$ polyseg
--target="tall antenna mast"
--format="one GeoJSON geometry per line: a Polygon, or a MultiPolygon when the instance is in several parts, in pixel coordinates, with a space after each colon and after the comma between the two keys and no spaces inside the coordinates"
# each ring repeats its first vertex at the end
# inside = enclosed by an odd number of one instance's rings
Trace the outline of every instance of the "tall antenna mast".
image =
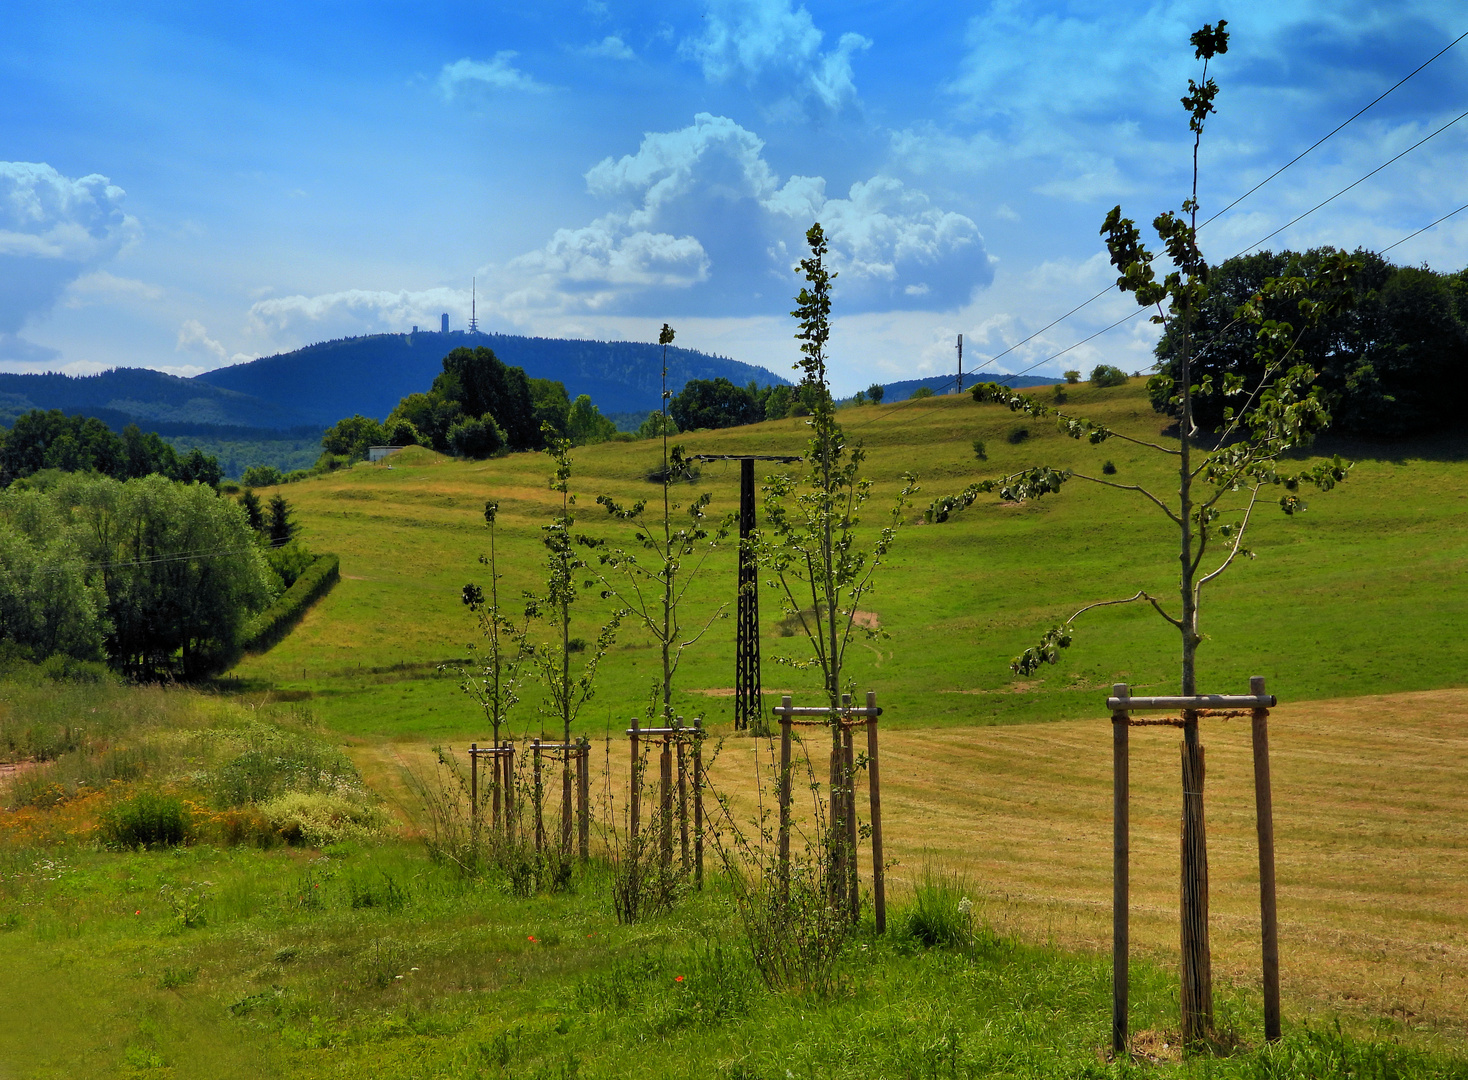
{"type": "Polygon", "coordinates": [[[478,332],[477,327],[477,278],[471,278],[471,318],[469,324],[469,333],[474,334],[478,332]]]}
{"type": "Polygon", "coordinates": [[[957,375],[957,391],[961,394],[963,390],[963,373],[962,366],[963,344],[963,334],[959,333],[957,337],[957,354],[958,358],[957,375]]]}

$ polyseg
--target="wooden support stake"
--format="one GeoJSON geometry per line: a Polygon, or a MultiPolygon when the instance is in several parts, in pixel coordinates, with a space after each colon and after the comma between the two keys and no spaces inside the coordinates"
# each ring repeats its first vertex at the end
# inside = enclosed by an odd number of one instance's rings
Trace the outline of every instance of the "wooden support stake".
{"type": "Polygon", "coordinates": [[[883,852],[876,702],[875,692],[869,690],[866,695],[867,711],[868,770],[873,872],[873,895],[876,934],[884,934],[886,921],[883,852]]]}
{"type": "Polygon", "coordinates": [[[1182,765],[1183,807],[1180,846],[1180,939],[1182,958],[1181,987],[1182,1037],[1185,1047],[1201,1042],[1211,1034],[1213,1019],[1208,914],[1208,869],[1203,797],[1205,774],[1204,751],[1199,737],[1197,711],[1184,710],[1184,739],[1181,747],[1182,765]]]}
{"type": "MultiPolygon", "coordinates": [[[[1274,839],[1267,709],[1257,708],[1252,711],[1252,740],[1256,798],[1256,818],[1259,850],[1261,927],[1265,1033],[1267,1041],[1275,1041],[1281,1037],[1278,935],[1275,881],[1274,839]]],[[[1263,697],[1265,693],[1265,680],[1261,676],[1250,679],[1250,693],[1263,697]]]]}
{"type": "Polygon", "coordinates": [[[541,740],[537,738],[532,741],[533,761],[535,839],[537,856],[544,856],[545,837],[544,830],[541,740]]]}
{"type": "Polygon", "coordinates": [[[638,880],[641,861],[640,832],[641,778],[639,738],[638,732],[639,722],[635,716],[631,721],[630,732],[630,784],[629,799],[630,829],[628,855],[629,869],[629,903],[636,905],[640,887],[638,880]]]}
{"type": "Polygon", "coordinates": [[[690,861],[689,812],[686,745],[683,736],[676,736],[678,817],[680,837],[680,860],[681,871],[686,878],[691,869],[690,861]]]}
{"type": "Polygon", "coordinates": [[[788,898],[790,855],[791,791],[791,748],[792,735],[790,711],[792,700],[790,696],[782,696],[781,729],[781,745],[780,770],[778,779],[779,803],[779,884],[782,898],[788,898]]]}
{"type": "Polygon", "coordinates": [[[589,801],[589,759],[591,746],[589,738],[582,740],[577,756],[577,789],[578,811],[579,855],[582,862],[589,862],[589,826],[590,822],[589,801]]]}
{"type": "Polygon", "coordinates": [[[471,763],[471,821],[474,833],[477,834],[479,811],[478,788],[477,743],[471,743],[471,751],[470,755],[471,763]]]}
{"type": "Polygon", "coordinates": [[[492,759],[491,820],[491,826],[493,830],[498,831],[502,823],[502,767],[501,762],[505,755],[500,752],[501,744],[497,738],[494,743],[496,751],[492,759]]]}
{"type": "MultiPolygon", "coordinates": [[[[1113,983],[1112,1046],[1114,1060],[1121,1060],[1128,1048],[1129,950],[1129,711],[1120,710],[1112,713],[1113,733],[1113,948],[1112,979],[1113,983]]],[[[1113,686],[1113,697],[1124,699],[1129,695],[1126,683],[1113,686]]]]}
{"type": "Polygon", "coordinates": [[[516,748],[512,741],[506,740],[506,746],[507,752],[504,757],[505,789],[505,822],[507,835],[518,822],[518,809],[517,800],[515,763],[516,748]]]}
{"type": "Polygon", "coordinates": [[[832,745],[829,766],[829,840],[830,880],[827,884],[830,904],[838,911],[845,907],[846,877],[846,861],[845,857],[846,837],[843,794],[842,789],[843,755],[839,715],[833,714],[827,718],[831,728],[832,745]]]}
{"type": "MultiPolygon", "coordinates": [[[[846,830],[846,852],[847,896],[849,916],[854,923],[858,919],[860,907],[859,870],[857,855],[858,824],[856,811],[853,732],[850,726],[843,724],[841,728],[843,763],[843,796],[846,830]]],[[[843,694],[842,699],[843,706],[850,707],[850,694],[843,694]]]]}
{"type": "Polygon", "coordinates": [[[695,716],[694,723],[693,762],[694,778],[694,840],[695,850],[694,863],[695,885],[698,890],[703,890],[703,804],[702,795],[704,781],[701,748],[703,732],[701,718],[695,716]]]}
{"type": "Polygon", "coordinates": [[[672,858],[672,817],[673,787],[671,743],[669,735],[663,735],[660,759],[660,787],[661,835],[660,854],[662,867],[665,872],[670,871],[672,858]]]}
{"type": "Polygon", "coordinates": [[[561,743],[562,779],[560,849],[562,856],[569,859],[572,853],[573,833],[573,798],[572,753],[570,740],[561,743]]]}

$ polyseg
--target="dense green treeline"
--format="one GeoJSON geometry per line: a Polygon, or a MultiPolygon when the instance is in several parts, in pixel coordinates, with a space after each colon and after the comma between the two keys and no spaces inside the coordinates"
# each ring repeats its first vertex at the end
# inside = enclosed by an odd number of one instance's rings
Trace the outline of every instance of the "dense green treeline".
{"type": "MultiPolygon", "coordinates": [[[[1327,393],[1335,433],[1389,439],[1440,429],[1458,421],[1468,400],[1468,271],[1445,275],[1423,267],[1398,267],[1378,254],[1359,249],[1353,255],[1363,265],[1350,287],[1349,300],[1310,329],[1300,330],[1305,321],[1293,300],[1282,298],[1265,302],[1266,319],[1289,324],[1298,344],[1290,362],[1307,364],[1318,372],[1318,385],[1327,393]]],[[[1324,247],[1303,251],[1260,252],[1227,260],[1209,273],[1207,296],[1192,326],[1196,352],[1192,381],[1201,385],[1193,400],[1199,424],[1217,426],[1228,403],[1223,396],[1224,373],[1242,375],[1245,388],[1258,385],[1263,375],[1255,358],[1255,330],[1234,313],[1270,280],[1299,275],[1310,276],[1335,249],[1324,247]]],[[[1157,345],[1158,373],[1175,379],[1179,336],[1170,330],[1157,345]]],[[[1148,385],[1154,408],[1166,412],[1169,393],[1161,379],[1148,385]]]]}
{"type": "Polygon", "coordinates": [[[580,444],[603,441],[618,433],[614,421],[602,415],[586,394],[572,402],[562,382],[528,377],[522,368],[505,365],[489,347],[456,348],[444,357],[441,371],[428,390],[403,397],[384,421],[358,414],[341,420],[326,431],[321,442],[326,454],[361,461],[373,445],[423,445],[459,457],[482,459],[504,451],[538,449],[544,445],[543,431],[547,426],[559,436],[580,444]]]}
{"type": "Polygon", "coordinates": [[[106,660],[113,668],[135,679],[196,678],[217,668],[236,653],[249,619],[309,565],[312,557],[291,540],[289,512],[282,499],[262,521],[265,530],[253,529],[245,508],[202,483],[178,483],[158,474],[121,481],[103,475],[72,473],[47,486],[12,484],[0,496],[0,648],[41,659],[58,654],[82,660],[106,660]],[[284,540],[276,544],[268,534],[271,525],[284,540]]]}
{"type": "Polygon", "coordinates": [[[120,481],[155,474],[186,482],[197,481],[216,488],[223,475],[217,460],[196,448],[181,456],[155,432],[143,432],[135,425],[127,425],[119,435],[98,418],[67,415],[56,409],[47,411],[33,410],[18,417],[10,431],[0,431],[0,487],[45,470],[64,472],[94,472],[120,481]]]}

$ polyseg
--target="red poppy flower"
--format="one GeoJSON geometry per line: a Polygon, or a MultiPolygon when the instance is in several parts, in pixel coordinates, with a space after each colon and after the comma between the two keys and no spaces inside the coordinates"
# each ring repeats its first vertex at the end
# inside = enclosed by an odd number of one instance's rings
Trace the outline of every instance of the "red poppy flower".
{"type": "Polygon", "coordinates": [[[675,977],[675,982],[682,983],[684,980],[684,976],[680,975],[675,977]]]}
{"type": "Polygon", "coordinates": [[[536,938],[532,935],[528,935],[527,940],[532,943],[536,943],[536,938]]]}

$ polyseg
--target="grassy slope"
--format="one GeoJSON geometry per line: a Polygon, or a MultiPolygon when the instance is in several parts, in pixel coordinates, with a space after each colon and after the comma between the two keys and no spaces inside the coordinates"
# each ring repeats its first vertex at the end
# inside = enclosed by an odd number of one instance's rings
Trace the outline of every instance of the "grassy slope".
{"type": "MultiPolygon", "coordinates": [[[[1062,664],[1025,683],[1011,678],[1006,661],[1052,623],[1086,602],[1128,595],[1141,586],[1166,596],[1175,586],[1173,535],[1138,497],[1074,481],[1062,494],[1022,508],[985,502],[945,525],[906,528],[871,600],[890,641],[852,646],[849,663],[859,688],[876,688],[893,725],[995,724],[1096,715],[1114,680],[1161,691],[1176,686],[1176,634],[1141,607],[1091,613],[1062,664]]],[[[1310,512],[1291,520],[1266,506],[1250,539],[1259,557],[1230,571],[1205,598],[1200,681],[1211,692],[1242,692],[1250,675],[1263,674],[1282,699],[1297,700],[1434,688],[1461,683],[1468,643],[1456,630],[1468,591],[1468,542],[1454,526],[1468,498],[1461,436],[1405,445],[1327,444],[1358,463],[1349,481],[1332,493],[1312,495],[1310,512]]],[[[435,673],[434,663],[461,654],[473,627],[457,596],[465,580],[485,580],[476,558],[488,545],[480,511],[486,498],[500,501],[503,589],[511,596],[535,584],[541,561],[538,530],[551,511],[545,457],[527,453],[484,463],[463,463],[414,450],[394,458],[392,469],[365,466],[291,486],[287,492],[314,546],[341,553],[343,580],[286,641],[232,673],[248,689],[310,693],[324,721],[346,732],[391,736],[482,736],[452,679],[435,673]]],[[[1174,487],[1159,456],[1114,440],[1097,449],[1062,437],[1048,425],[958,397],[842,411],[848,436],[865,443],[877,492],[864,518],[875,527],[908,468],[918,475],[927,498],[1037,461],[1098,471],[1101,460],[1115,461],[1118,481],[1174,487]],[[985,440],[990,460],[975,462],[971,442],[985,440]],[[1015,446],[1005,436],[1022,425],[1032,436],[1015,446]]],[[[612,534],[594,496],[649,497],[658,489],[639,478],[657,459],[655,443],[613,443],[577,450],[574,484],[585,531],[612,534]]],[[[598,730],[638,710],[656,664],[643,636],[629,630],[608,662],[582,727],[598,730]]],[[[730,716],[731,700],[688,693],[732,686],[733,621],[721,622],[685,660],[683,709],[718,722],[730,716]]],[[[1136,381],[1120,390],[1073,388],[1070,408],[1149,439],[1162,427],[1136,381]]],[[[682,437],[691,452],[799,452],[805,430],[801,421],[782,421],[682,437]]],[[[768,662],[773,653],[799,654],[798,641],[777,637],[778,606],[772,590],[762,596],[766,688],[812,694],[814,678],[768,662]]],[[[706,576],[693,587],[689,611],[706,613],[733,596],[733,549],[711,555],[706,576]]],[[[714,463],[688,491],[711,490],[719,513],[737,506],[738,467],[714,463]]],[[[591,639],[599,602],[585,601],[579,634],[591,639]]]]}

